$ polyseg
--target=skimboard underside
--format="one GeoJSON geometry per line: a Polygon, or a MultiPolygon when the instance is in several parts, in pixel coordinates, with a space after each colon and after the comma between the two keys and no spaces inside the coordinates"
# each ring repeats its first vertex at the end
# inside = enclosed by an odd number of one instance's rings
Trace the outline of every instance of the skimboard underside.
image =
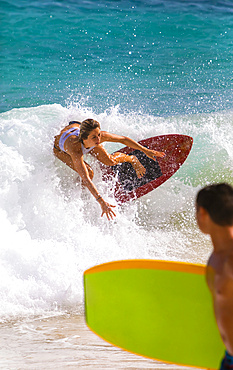
{"type": "Polygon", "coordinates": [[[127,147],[123,148],[117,151],[132,155],[136,155],[146,169],[146,174],[139,180],[134,169],[129,163],[123,163],[117,166],[109,167],[102,165],[103,174],[103,178],[105,181],[112,180],[114,177],[116,180],[113,186],[115,199],[120,203],[122,203],[141,197],[159,186],[167,180],[179,169],[186,159],[191,149],[193,141],[192,137],[185,135],[172,134],[166,135],[152,137],[138,142],[144,146],[157,151],[161,151],[165,153],[165,157],[161,158],[157,157],[155,161],[147,157],[143,152],[127,147]]]}
{"type": "Polygon", "coordinates": [[[154,359],[166,362],[203,368],[218,369],[224,349],[215,321],[212,305],[212,300],[205,281],[205,266],[199,265],[173,262],[146,260],[129,260],[127,261],[119,261],[100,265],[88,270],[84,274],[86,320],[88,327],[101,337],[111,343],[128,351],[154,359]]]}

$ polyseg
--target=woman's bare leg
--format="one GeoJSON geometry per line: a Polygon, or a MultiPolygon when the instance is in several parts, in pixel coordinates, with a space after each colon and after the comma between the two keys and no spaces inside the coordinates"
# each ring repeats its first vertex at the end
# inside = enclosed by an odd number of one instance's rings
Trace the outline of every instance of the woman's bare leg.
{"type": "Polygon", "coordinates": [[[144,166],[141,163],[136,156],[132,155],[130,156],[126,154],[119,152],[113,153],[115,154],[110,154],[100,145],[97,146],[99,147],[95,147],[91,153],[94,156],[101,162],[106,165],[111,166],[113,166],[120,163],[127,162],[131,163],[131,164],[135,170],[138,178],[142,178],[146,171],[146,170],[144,166]]]}

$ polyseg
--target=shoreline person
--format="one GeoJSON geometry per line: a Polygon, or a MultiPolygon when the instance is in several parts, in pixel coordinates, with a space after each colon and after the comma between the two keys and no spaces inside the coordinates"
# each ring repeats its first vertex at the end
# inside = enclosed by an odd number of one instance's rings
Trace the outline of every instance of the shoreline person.
{"type": "Polygon", "coordinates": [[[109,154],[101,144],[104,142],[117,142],[143,152],[151,159],[156,160],[156,157],[163,157],[165,153],[151,150],[141,145],[128,137],[112,134],[106,131],[101,131],[99,122],[92,119],[87,119],[82,122],[72,121],[66,127],[62,129],[59,135],[55,136],[53,152],[55,156],[79,174],[83,185],[87,187],[88,189],[100,204],[102,211],[101,217],[105,214],[109,220],[116,216],[112,208],[115,206],[105,202],[92,181],[94,174],[93,170],[83,159],[84,154],[89,153],[102,163],[108,166],[114,166],[120,163],[127,162],[131,163],[138,177],[141,178],[145,174],[146,170],[136,156],[117,152],[113,154],[109,154]]]}
{"type": "Polygon", "coordinates": [[[196,200],[196,215],[198,226],[203,233],[210,235],[213,246],[213,251],[209,259],[206,270],[206,278],[208,286],[212,294],[213,300],[214,311],[219,331],[226,348],[225,356],[222,361],[220,370],[233,369],[233,187],[225,183],[209,185],[199,191],[196,200]]]}

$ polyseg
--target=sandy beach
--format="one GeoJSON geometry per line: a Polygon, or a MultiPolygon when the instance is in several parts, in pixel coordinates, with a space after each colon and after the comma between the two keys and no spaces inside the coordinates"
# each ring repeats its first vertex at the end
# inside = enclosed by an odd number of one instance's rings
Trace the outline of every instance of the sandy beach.
{"type": "Polygon", "coordinates": [[[8,370],[24,370],[29,369],[33,370],[46,369],[155,369],[174,370],[191,369],[189,368],[170,364],[166,364],[148,359],[132,354],[110,345],[94,334],[87,328],[83,315],[67,315],[63,316],[40,318],[36,318],[26,321],[18,321],[2,324],[0,327],[1,343],[0,350],[0,369],[8,370]]]}

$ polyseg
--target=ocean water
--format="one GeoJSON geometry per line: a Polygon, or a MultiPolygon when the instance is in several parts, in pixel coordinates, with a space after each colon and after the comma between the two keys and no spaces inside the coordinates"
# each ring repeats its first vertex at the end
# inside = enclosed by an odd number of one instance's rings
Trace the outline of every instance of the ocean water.
{"type": "MultiPolygon", "coordinates": [[[[147,258],[206,263],[212,247],[209,238],[201,234],[196,226],[194,205],[197,191],[208,183],[225,181],[233,184],[233,89],[233,4],[227,0],[170,1],[148,0],[96,1],[74,0],[58,1],[1,0],[0,5],[1,22],[0,29],[1,96],[0,107],[0,214],[1,234],[0,255],[0,324],[1,336],[7,344],[12,339],[14,345],[11,352],[6,344],[1,350],[0,368],[42,368],[40,355],[35,356],[35,347],[39,340],[32,339],[40,333],[42,353],[49,341],[55,343],[45,360],[47,368],[58,367],[53,363],[57,351],[69,347],[69,359],[64,359],[63,367],[111,368],[113,353],[110,346],[96,343],[88,347],[87,343],[88,332],[78,326],[77,332],[82,338],[82,345],[77,341],[72,328],[76,317],[84,318],[83,271],[96,264],[119,259],[147,258]],[[117,205],[107,183],[102,182],[98,163],[90,161],[95,171],[94,181],[98,189],[115,206],[117,217],[110,222],[100,216],[102,211],[94,198],[81,188],[78,176],[53,156],[53,137],[71,120],[93,118],[100,122],[102,129],[138,140],[151,136],[174,133],[190,135],[195,141],[187,161],[174,176],[157,189],[136,201],[121,206],[117,205]],[[84,362],[69,362],[78,352],[84,362]],[[63,338],[60,333],[66,327],[67,331],[63,338]],[[57,328],[56,335],[51,335],[53,328],[57,328]],[[43,322],[49,320],[45,329],[43,322]],[[61,326],[60,318],[65,318],[61,326]]],[[[148,362],[135,364],[128,358],[116,357],[114,368],[132,367],[139,368],[156,366],[148,362]]],[[[111,152],[121,146],[109,143],[104,147],[111,152]]]]}

